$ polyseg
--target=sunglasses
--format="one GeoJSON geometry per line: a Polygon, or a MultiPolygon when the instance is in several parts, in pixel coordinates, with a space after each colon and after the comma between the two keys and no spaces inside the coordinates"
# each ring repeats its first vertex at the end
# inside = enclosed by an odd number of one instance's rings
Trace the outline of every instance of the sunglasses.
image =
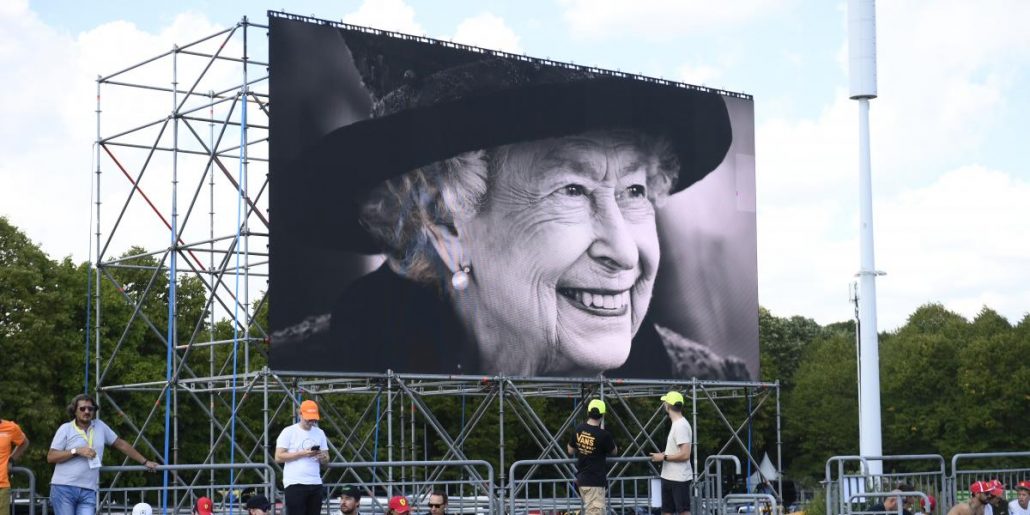
{"type": "Polygon", "coordinates": [[[90,406],[80,406],[79,408],[78,406],[78,411],[83,412],[91,412],[96,411],[96,407],[90,406]]]}
{"type": "Polygon", "coordinates": [[[444,505],[445,504],[437,503],[428,503],[428,507],[431,508],[442,508],[444,505]]]}

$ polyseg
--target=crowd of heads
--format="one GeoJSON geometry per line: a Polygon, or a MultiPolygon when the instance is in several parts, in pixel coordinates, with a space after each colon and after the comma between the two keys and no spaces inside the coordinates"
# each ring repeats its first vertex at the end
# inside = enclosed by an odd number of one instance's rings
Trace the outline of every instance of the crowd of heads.
{"type": "MultiPolygon", "coordinates": [[[[354,515],[358,513],[363,495],[362,490],[355,486],[351,485],[338,489],[333,497],[338,501],[338,510],[340,515],[354,515]]],[[[431,515],[441,515],[447,513],[448,499],[447,493],[441,489],[434,489],[426,499],[426,505],[431,515]]],[[[408,498],[402,495],[393,495],[387,502],[385,515],[396,515],[410,513],[414,509],[408,498]]]]}

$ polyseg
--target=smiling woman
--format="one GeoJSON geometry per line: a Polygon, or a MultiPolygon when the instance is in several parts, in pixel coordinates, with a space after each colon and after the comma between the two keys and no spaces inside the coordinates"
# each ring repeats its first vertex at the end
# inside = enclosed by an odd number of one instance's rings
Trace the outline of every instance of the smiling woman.
{"type": "MultiPolygon", "coordinates": [[[[577,136],[511,144],[487,151],[470,152],[443,163],[436,163],[386,182],[371,192],[362,212],[365,226],[381,240],[390,257],[387,267],[397,275],[430,287],[437,287],[457,318],[458,333],[447,336],[456,341],[469,339],[480,363],[467,363],[480,372],[522,375],[591,375],[623,365],[629,354],[632,340],[647,312],[659,258],[654,203],[666,196],[678,173],[677,161],[666,142],[631,131],[598,131],[577,136]],[[463,269],[470,279],[455,285],[451,278],[463,269]]],[[[355,321],[347,308],[333,313],[335,328],[344,320],[349,332],[366,317],[355,321]]]]}
{"type": "MultiPolygon", "coordinates": [[[[657,210],[668,197],[699,182],[723,162],[733,138],[726,102],[717,92],[616,76],[593,70],[431,45],[341,28],[346,72],[359,79],[367,107],[353,119],[322,135],[314,144],[294,146],[290,162],[273,152],[272,233],[273,363],[279,370],[319,370],[536,376],[701,377],[743,379],[749,375],[741,360],[721,358],[708,347],[656,323],[649,312],[659,274],[661,251],[657,210]],[[386,254],[378,268],[346,284],[327,315],[280,317],[297,293],[282,281],[285,258],[311,242],[352,251],[386,254]],[[313,353],[323,356],[316,364],[298,358],[313,353]]],[[[276,70],[276,35],[298,28],[281,19],[272,25],[272,70],[276,70]]],[[[273,144],[282,133],[273,115],[273,144]]],[[[282,90],[273,74],[272,98],[282,90]]]]}

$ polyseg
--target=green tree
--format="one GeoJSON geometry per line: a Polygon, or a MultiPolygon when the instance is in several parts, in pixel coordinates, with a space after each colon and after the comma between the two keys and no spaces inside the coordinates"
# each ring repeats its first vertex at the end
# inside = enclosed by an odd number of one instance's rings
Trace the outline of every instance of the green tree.
{"type": "Polygon", "coordinates": [[[806,351],[796,374],[796,385],[784,405],[784,439],[793,442],[797,449],[788,469],[793,478],[821,478],[826,460],[831,456],[856,454],[858,450],[857,370],[854,338],[840,335],[834,335],[824,340],[813,343],[806,351]]]}

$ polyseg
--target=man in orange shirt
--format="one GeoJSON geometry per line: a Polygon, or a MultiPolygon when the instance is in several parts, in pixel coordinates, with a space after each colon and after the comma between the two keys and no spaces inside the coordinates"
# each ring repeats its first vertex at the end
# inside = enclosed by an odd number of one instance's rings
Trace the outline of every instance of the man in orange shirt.
{"type": "MultiPolygon", "coordinates": [[[[10,511],[10,482],[8,472],[9,462],[18,461],[26,450],[29,444],[29,440],[15,422],[0,418],[0,514],[7,515],[10,511]]],[[[0,412],[2,412],[2,403],[0,403],[0,412]]]]}

